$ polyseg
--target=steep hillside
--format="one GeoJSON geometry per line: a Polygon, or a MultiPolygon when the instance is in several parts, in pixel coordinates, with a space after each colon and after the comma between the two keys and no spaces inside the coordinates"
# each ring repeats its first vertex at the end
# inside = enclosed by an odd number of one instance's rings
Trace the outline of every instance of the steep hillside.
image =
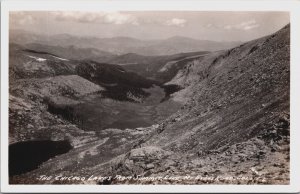
{"type": "MultiPolygon", "coordinates": [[[[172,95],[175,100],[186,102],[183,108],[161,124],[157,131],[143,140],[141,147],[154,146],[173,153],[174,171],[183,175],[188,172],[206,173],[217,175],[221,175],[225,172],[236,175],[253,176],[250,168],[259,169],[257,173],[267,179],[266,183],[275,182],[285,183],[288,179],[289,167],[289,93],[290,73],[289,69],[290,55],[290,29],[289,25],[273,35],[249,42],[230,50],[209,55],[200,60],[196,59],[184,69],[180,71],[174,79],[168,83],[180,85],[186,88],[172,95]],[[175,153],[187,154],[187,158],[181,157],[181,161],[174,157],[175,153]],[[184,165],[193,161],[190,167],[184,165]],[[208,167],[208,162],[215,165],[208,167]],[[200,169],[192,170],[198,165],[200,169]],[[231,168],[235,170],[230,173],[231,168]]],[[[131,173],[135,170],[143,170],[136,167],[134,162],[131,173]]],[[[155,174],[164,174],[161,170],[155,174]]],[[[163,156],[170,159],[170,155],[163,156]]]]}
{"type": "MultiPolygon", "coordinates": [[[[289,111],[289,25],[280,31],[270,36],[255,40],[230,50],[210,55],[201,60],[196,59],[186,68],[180,71],[174,79],[169,82],[171,84],[176,84],[186,88],[173,95],[174,99],[181,100],[185,98],[189,99],[181,113],[175,116],[179,122],[169,123],[165,128],[163,132],[159,134],[159,138],[154,138],[157,142],[171,147],[176,144],[176,148],[180,148],[180,142],[192,135],[197,142],[204,143],[186,147],[190,151],[216,148],[220,145],[243,140],[256,136],[259,132],[263,132],[268,131],[257,124],[266,124],[280,118],[281,113],[289,111]],[[163,136],[168,130],[172,130],[174,142],[170,142],[166,145],[163,136]],[[191,126],[185,127],[185,131],[181,126],[191,126]],[[173,130],[179,129],[178,133],[173,130]]],[[[193,140],[188,142],[193,145],[193,140]]],[[[167,137],[170,138],[170,132],[167,137]]]]}
{"type": "Polygon", "coordinates": [[[134,98],[142,98],[150,95],[141,88],[150,88],[153,84],[157,84],[157,82],[142,77],[135,73],[131,72],[127,72],[122,66],[110,64],[94,62],[95,61],[84,61],[79,64],[76,68],[77,74],[89,80],[106,88],[108,90],[102,94],[107,97],[119,100],[124,100],[135,101],[134,98]]]}

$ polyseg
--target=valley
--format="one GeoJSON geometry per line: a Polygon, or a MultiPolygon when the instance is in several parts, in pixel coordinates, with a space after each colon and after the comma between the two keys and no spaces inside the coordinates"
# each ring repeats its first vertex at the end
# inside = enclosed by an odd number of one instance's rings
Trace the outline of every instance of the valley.
{"type": "Polygon", "coordinates": [[[138,103],[134,103],[125,101],[118,101],[103,97],[98,95],[90,96],[82,100],[80,104],[74,107],[74,114],[81,120],[80,124],[84,129],[89,130],[98,131],[103,130],[107,128],[115,128],[123,130],[127,128],[131,128],[148,127],[155,124],[159,123],[169,116],[177,111],[181,106],[181,104],[172,100],[169,100],[162,102],[161,101],[165,96],[164,90],[158,86],[151,87],[153,88],[146,89],[146,92],[150,93],[150,96],[146,98],[143,102],[138,103]]]}

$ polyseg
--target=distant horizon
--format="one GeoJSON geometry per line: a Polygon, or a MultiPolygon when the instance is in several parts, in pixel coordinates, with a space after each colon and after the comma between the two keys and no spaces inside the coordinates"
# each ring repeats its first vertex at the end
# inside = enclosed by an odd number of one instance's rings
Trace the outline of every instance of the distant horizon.
{"type": "Polygon", "coordinates": [[[259,38],[273,33],[290,23],[289,12],[246,12],[188,11],[183,12],[177,11],[137,12],[133,11],[125,12],[92,12],[44,11],[16,11],[10,13],[10,30],[23,30],[33,34],[54,36],[59,35],[68,35],[78,37],[89,37],[103,39],[122,37],[131,38],[144,41],[160,40],[164,40],[176,37],[181,37],[204,41],[227,42],[244,42],[259,38]]]}
{"type": "MultiPolygon", "coordinates": [[[[201,41],[221,42],[241,42],[241,43],[250,41],[261,38],[262,37],[270,35],[276,32],[285,26],[289,24],[290,23],[288,23],[277,30],[269,34],[249,40],[243,41],[237,41],[239,40],[233,41],[222,41],[203,39],[199,39],[191,37],[176,35],[169,37],[161,39],[142,39],[134,37],[128,36],[120,36],[102,37],[97,37],[92,35],[82,36],[74,34],[64,33],[54,34],[48,35],[50,36],[54,36],[65,35],[73,37],[82,38],[88,38],[105,39],[122,38],[126,38],[138,40],[143,41],[161,41],[170,39],[175,38],[184,38],[201,41]]],[[[46,34],[39,33],[27,30],[19,29],[10,29],[8,30],[17,31],[22,31],[26,33],[29,33],[37,35],[45,36],[46,34]]]]}

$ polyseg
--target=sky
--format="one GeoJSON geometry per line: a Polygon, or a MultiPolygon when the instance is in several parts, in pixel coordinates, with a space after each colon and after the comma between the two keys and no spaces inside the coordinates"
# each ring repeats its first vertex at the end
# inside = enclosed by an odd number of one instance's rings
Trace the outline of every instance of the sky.
{"type": "Polygon", "coordinates": [[[19,11],[17,12],[10,12],[10,29],[19,29],[41,34],[53,35],[56,34],[69,34],[79,36],[92,36],[100,38],[106,38],[119,36],[136,38],[144,40],[151,39],[164,39],[176,36],[183,36],[203,40],[226,41],[247,41],[273,33],[289,23],[289,12],[244,12],[188,11],[132,11],[120,12],[116,11],[112,12],[89,12],[67,11],[45,11],[23,12],[19,11]]]}

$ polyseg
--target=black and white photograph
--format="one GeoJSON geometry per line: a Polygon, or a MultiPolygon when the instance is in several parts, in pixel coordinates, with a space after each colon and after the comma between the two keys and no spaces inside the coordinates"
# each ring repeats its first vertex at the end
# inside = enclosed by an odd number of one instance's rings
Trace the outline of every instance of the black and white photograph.
{"type": "Polygon", "coordinates": [[[100,185],[144,185],[291,185],[290,122],[290,73],[291,13],[287,11],[170,10],[10,10],[8,14],[8,105],[8,128],[4,129],[8,134],[8,185],[100,185]]]}

